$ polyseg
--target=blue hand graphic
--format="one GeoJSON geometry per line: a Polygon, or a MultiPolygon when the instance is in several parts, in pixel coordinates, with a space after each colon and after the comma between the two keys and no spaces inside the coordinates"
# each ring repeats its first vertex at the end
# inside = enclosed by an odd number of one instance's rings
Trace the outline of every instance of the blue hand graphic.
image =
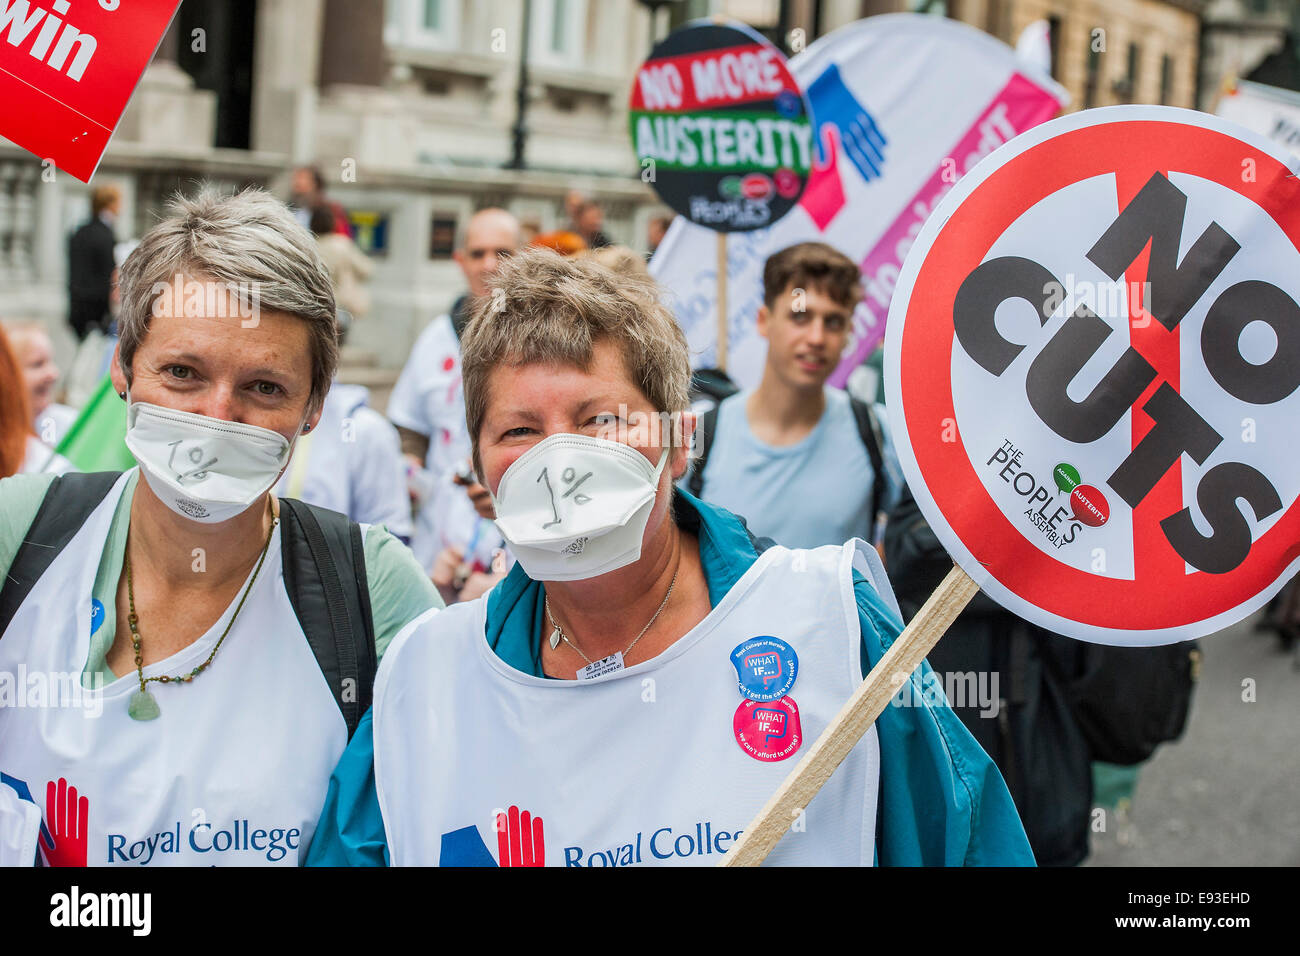
{"type": "Polygon", "coordinates": [[[497,867],[497,863],[493,858],[476,827],[468,826],[458,830],[443,834],[441,838],[440,867],[497,867]]]}
{"type": "Polygon", "coordinates": [[[826,126],[834,126],[838,131],[841,149],[865,180],[869,181],[880,176],[884,160],[884,148],[887,142],[871,115],[844,83],[837,65],[831,64],[809,87],[807,93],[817,134],[815,138],[819,165],[824,166],[832,159],[826,153],[827,148],[824,130],[826,126]]]}
{"type": "MultiPolygon", "coordinates": [[[[28,784],[24,781],[0,772],[0,785],[7,785],[13,789],[21,799],[36,804],[28,784]]],[[[53,845],[55,839],[48,828],[42,814],[41,831],[41,837],[46,845],[53,845]]]]}

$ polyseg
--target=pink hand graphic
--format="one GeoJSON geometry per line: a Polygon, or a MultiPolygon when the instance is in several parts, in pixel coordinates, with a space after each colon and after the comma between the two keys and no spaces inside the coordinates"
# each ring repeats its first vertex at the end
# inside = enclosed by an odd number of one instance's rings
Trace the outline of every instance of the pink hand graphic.
{"type": "Polygon", "coordinates": [[[500,867],[540,867],[545,865],[543,821],[540,817],[533,818],[528,811],[521,812],[517,806],[512,806],[507,813],[498,813],[496,820],[499,849],[498,859],[500,867]]]}
{"type": "Polygon", "coordinates": [[[66,779],[60,778],[57,783],[50,781],[47,786],[46,825],[54,837],[52,846],[43,834],[41,839],[47,864],[54,867],[85,867],[87,862],[88,810],[88,797],[79,797],[76,788],[68,786],[66,779]]]}

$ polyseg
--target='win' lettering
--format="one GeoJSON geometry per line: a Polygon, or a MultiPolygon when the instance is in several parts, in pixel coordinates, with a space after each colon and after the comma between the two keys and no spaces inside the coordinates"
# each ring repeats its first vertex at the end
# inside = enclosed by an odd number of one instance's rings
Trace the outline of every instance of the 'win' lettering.
{"type": "Polygon", "coordinates": [[[65,15],[70,9],[69,0],[54,0],[52,13],[39,7],[33,7],[29,0],[0,0],[0,35],[16,48],[21,48],[36,31],[27,52],[34,58],[59,72],[63,72],[75,82],[80,82],[97,48],[96,38],[82,32],[54,14],[65,15]],[[75,48],[76,52],[69,66],[68,60],[75,48]]]}

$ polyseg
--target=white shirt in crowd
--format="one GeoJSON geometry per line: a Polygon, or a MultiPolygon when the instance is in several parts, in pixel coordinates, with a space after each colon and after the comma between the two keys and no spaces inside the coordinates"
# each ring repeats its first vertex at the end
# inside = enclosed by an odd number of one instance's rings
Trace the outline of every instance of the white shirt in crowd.
{"type": "MultiPolygon", "coordinates": [[[[874,541],[873,489],[876,479],[846,392],[827,386],[823,416],[807,436],[793,445],[774,448],[752,434],[745,406],[752,391],[745,390],[720,402],[715,434],[705,467],[701,498],[745,518],[751,532],[789,547],[808,548],[843,542],[856,537],[874,541]]],[[[884,439],[882,451],[887,485],[881,507],[888,512],[902,490],[903,478],[881,408],[876,409],[884,439]]]]}
{"type": "Polygon", "coordinates": [[[368,406],[369,391],[363,386],[336,384],[328,391],[317,427],[298,438],[290,464],[275,487],[275,494],[295,498],[348,515],[358,523],[384,525],[395,537],[410,539],[412,528],[404,465],[400,450],[400,440],[395,428],[380,414],[368,406]]]}
{"type": "Polygon", "coordinates": [[[47,446],[56,447],[61,442],[78,416],[77,409],[58,403],[50,403],[34,422],[35,433],[47,446]]]}
{"type": "MultiPolygon", "coordinates": [[[[422,566],[430,571],[440,551],[451,542],[439,529],[439,516],[449,513],[463,515],[464,509],[446,499],[455,496],[466,498],[463,488],[450,481],[452,474],[470,458],[470,448],[461,378],[460,343],[452,324],[451,315],[447,314],[434,319],[419,336],[393,390],[387,411],[389,420],[399,426],[430,437],[425,463],[428,476],[424,484],[431,489],[416,516],[411,546],[422,566]]],[[[466,542],[455,542],[462,548],[466,542]]]]}
{"type": "Polygon", "coordinates": [[[28,436],[25,456],[20,470],[22,474],[50,473],[58,475],[78,470],[69,460],[56,453],[53,448],[34,436],[28,436]]]}

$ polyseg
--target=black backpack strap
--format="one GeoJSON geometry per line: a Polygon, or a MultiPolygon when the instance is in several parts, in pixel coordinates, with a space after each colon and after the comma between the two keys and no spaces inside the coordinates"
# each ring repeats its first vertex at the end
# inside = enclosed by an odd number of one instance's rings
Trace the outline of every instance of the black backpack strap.
{"type": "Polygon", "coordinates": [[[871,405],[850,396],[850,403],[860,436],[868,454],[874,474],[872,498],[872,509],[873,523],[879,520],[883,504],[886,482],[886,477],[882,452],[883,438],[877,418],[871,405]]]}
{"type": "Polygon", "coordinates": [[[0,588],[0,636],[4,633],[17,611],[36,583],[108,494],[121,475],[117,472],[100,472],[91,474],[69,473],[54,478],[0,588]]]}
{"type": "Polygon", "coordinates": [[[697,453],[692,464],[692,469],[687,481],[688,490],[697,498],[701,498],[703,483],[703,475],[715,433],[718,419],[718,406],[714,405],[699,417],[696,432],[696,447],[697,453]]]}
{"type": "Polygon", "coordinates": [[[370,707],[377,665],[363,548],[359,526],[343,515],[291,499],[280,499],[282,524],[282,557],[286,589],[305,635],[346,722],[349,740],[364,712],[370,707]]]}

